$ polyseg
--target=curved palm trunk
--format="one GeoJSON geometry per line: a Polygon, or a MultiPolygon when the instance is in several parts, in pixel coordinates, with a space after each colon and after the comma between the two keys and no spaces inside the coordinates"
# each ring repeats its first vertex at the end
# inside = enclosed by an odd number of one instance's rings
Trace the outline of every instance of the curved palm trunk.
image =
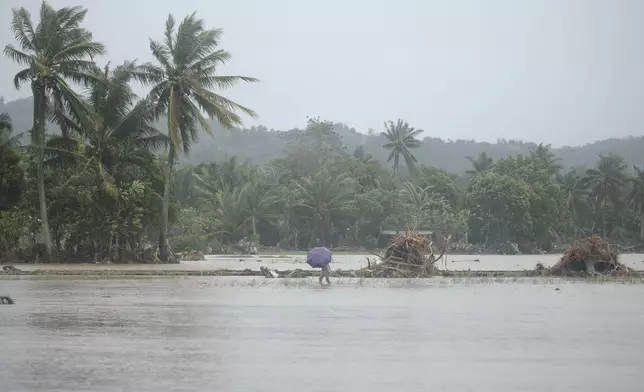
{"type": "Polygon", "coordinates": [[[52,256],[52,245],[48,219],[48,214],[46,200],[46,195],[44,183],[44,156],[45,134],[45,107],[46,97],[43,88],[34,83],[32,89],[34,100],[33,127],[32,134],[32,142],[36,147],[36,161],[37,187],[38,191],[40,215],[43,239],[46,252],[48,258],[52,256]]]}
{"type": "Polygon", "coordinates": [[[168,159],[164,181],[164,189],[162,209],[162,225],[159,240],[159,256],[162,261],[166,262],[169,258],[167,244],[168,220],[171,186],[172,170],[175,153],[175,149],[172,143],[169,143],[169,148],[168,159]]]}

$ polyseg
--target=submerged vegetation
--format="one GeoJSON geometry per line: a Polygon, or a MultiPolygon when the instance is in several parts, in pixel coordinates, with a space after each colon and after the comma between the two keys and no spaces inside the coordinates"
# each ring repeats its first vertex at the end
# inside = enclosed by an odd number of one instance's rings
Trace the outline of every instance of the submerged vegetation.
{"type": "Polygon", "coordinates": [[[471,161],[471,169],[458,174],[418,163],[419,131],[403,120],[385,122],[382,132],[388,162],[378,162],[364,146],[349,150],[333,122],[310,118],[305,128],[280,133],[284,155],[260,166],[237,158],[214,155],[201,164],[178,166],[180,158],[190,153],[201,131],[210,131],[209,118],[233,132],[241,132],[242,115],[254,117],[255,112],[219,94],[240,83],[258,82],[252,77],[219,75],[218,68],[232,57],[218,45],[223,31],[209,28],[193,13],[178,23],[170,15],[158,39],[149,40],[155,63],[96,64],[95,59],[107,50],[82,25],[87,10],[76,6],[56,9],[43,2],[37,25],[25,8],[15,9],[11,25],[17,44],[5,46],[4,54],[24,68],[14,76],[16,88],[28,83],[33,95],[33,123],[30,129],[15,129],[9,116],[0,113],[0,257],[12,261],[132,261],[167,262],[175,260],[174,252],[251,252],[259,246],[275,249],[308,249],[319,242],[336,248],[369,249],[388,246],[382,231],[412,229],[433,231],[435,241],[452,236],[450,252],[486,251],[504,253],[549,251],[587,236],[599,235],[606,240],[633,249],[644,241],[644,168],[629,168],[622,157],[611,154],[601,155],[594,167],[563,167],[548,145],[538,145],[530,153],[495,160],[486,154],[452,158],[471,161]],[[136,81],[150,88],[148,96],[136,96],[131,87],[136,81]]]}

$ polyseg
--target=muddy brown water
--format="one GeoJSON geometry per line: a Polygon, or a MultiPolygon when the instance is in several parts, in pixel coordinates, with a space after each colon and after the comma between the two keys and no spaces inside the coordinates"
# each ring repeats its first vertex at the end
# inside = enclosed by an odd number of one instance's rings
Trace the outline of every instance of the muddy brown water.
{"type": "Polygon", "coordinates": [[[25,277],[0,280],[0,293],[10,293],[18,304],[0,307],[0,391],[44,391],[66,392],[77,391],[374,391],[584,391],[643,391],[641,373],[644,357],[644,285],[617,283],[601,284],[559,279],[444,279],[411,280],[337,279],[331,287],[321,288],[314,279],[200,278],[92,279],[25,277]]]}

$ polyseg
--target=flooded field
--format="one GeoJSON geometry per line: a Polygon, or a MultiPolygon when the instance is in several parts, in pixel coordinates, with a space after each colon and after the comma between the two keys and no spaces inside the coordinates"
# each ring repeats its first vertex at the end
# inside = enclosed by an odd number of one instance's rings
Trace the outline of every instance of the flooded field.
{"type": "Polygon", "coordinates": [[[18,304],[0,307],[0,383],[2,391],[99,391],[358,391],[548,391],[642,391],[640,370],[644,357],[644,284],[594,284],[549,278],[519,279],[436,279],[415,280],[339,279],[330,288],[320,288],[315,279],[203,278],[94,279],[23,277],[0,281],[0,293],[10,293],[18,304]]]}
{"type": "MultiPolygon", "coordinates": [[[[283,270],[296,268],[309,269],[305,255],[294,256],[288,255],[259,255],[255,256],[245,255],[207,255],[205,261],[185,261],[178,264],[157,265],[153,264],[146,265],[110,264],[48,264],[44,265],[24,264],[15,264],[19,268],[27,271],[37,269],[124,269],[141,270],[150,269],[177,270],[248,269],[259,270],[262,265],[275,269],[283,270]]],[[[488,255],[448,255],[447,266],[449,270],[499,271],[516,270],[533,270],[538,261],[551,267],[562,255],[528,255],[510,256],[488,255]]],[[[370,254],[362,255],[349,255],[335,254],[331,265],[331,269],[341,269],[346,270],[363,268],[367,266],[367,257],[374,261],[375,256],[370,254]]],[[[621,262],[628,266],[637,270],[644,270],[644,254],[624,254],[620,256],[621,262]]]]}

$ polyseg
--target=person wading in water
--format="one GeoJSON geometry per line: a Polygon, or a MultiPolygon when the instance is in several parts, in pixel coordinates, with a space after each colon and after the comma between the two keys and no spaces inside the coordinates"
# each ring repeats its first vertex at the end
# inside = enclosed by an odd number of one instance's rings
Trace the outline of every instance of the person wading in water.
{"type": "Polygon", "coordinates": [[[319,283],[322,285],[324,280],[326,280],[327,284],[330,284],[330,272],[329,265],[332,260],[332,254],[330,250],[324,246],[319,246],[314,248],[308,253],[307,258],[307,262],[311,267],[316,268],[321,268],[321,271],[319,279],[319,283]]]}
{"type": "Polygon", "coordinates": [[[330,271],[329,266],[330,265],[326,264],[322,266],[321,273],[319,278],[319,282],[322,286],[323,282],[323,279],[325,279],[327,284],[330,284],[330,271]]]}

